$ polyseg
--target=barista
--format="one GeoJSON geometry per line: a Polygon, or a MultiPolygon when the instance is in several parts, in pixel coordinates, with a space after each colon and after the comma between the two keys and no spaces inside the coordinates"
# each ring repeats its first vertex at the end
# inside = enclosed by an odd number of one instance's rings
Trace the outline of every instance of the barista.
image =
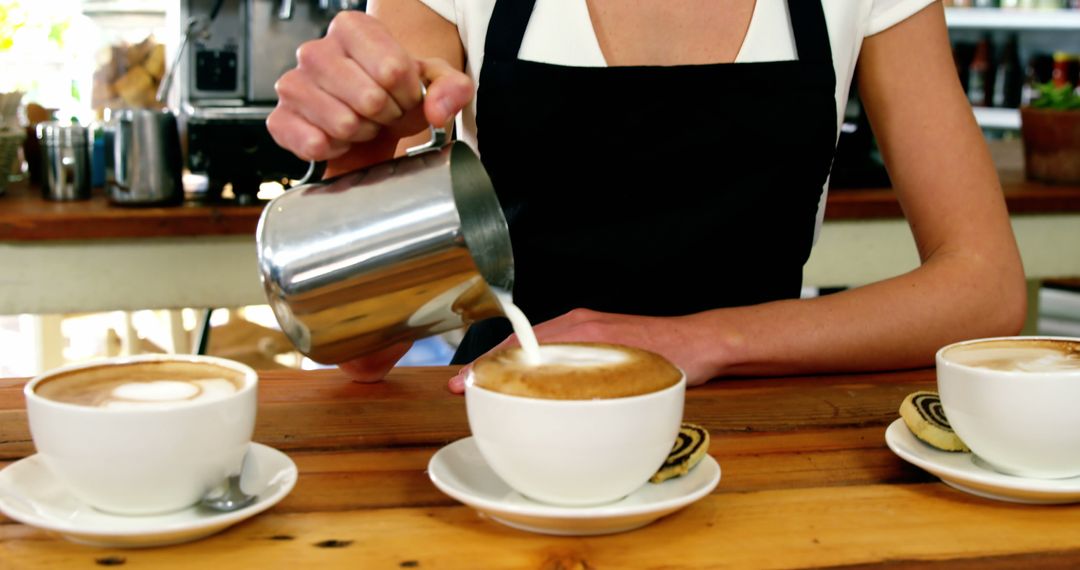
{"type": "MultiPolygon", "coordinates": [[[[459,138],[477,148],[507,215],[515,259],[515,301],[529,316],[541,341],[601,341],[639,346],[660,353],[684,369],[692,385],[723,375],[773,375],[928,366],[937,348],[958,339],[1017,333],[1025,317],[1025,291],[1022,268],[993,164],[954,71],[941,5],[929,0],[680,0],[674,3],[591,0],[581,3],[515,0],[457,3],[444,0],[369,2],[369,14],[347,13],[337,16],[325,38],[305,44],[298,52],[298,66],[278,81],[279,103],[267,123],[277,142],[305,159],[330,160],[330,172],[341,172],[378,162],[426,137],[425,127],[458,118],[459,138]],[[860,92],[923,262],[911,273],[828,296],[800,300],[801,272],[821,223],[823,193],[856,60],[860,92]],[[419,99],[421,80],[429,83],[427,100],[419,99]]],[[[501,319],[473,324],[454,360],[465,364],[506,339],[510,332],[501,319]]],[[[402,346],[342,366],[361,380],[379,379],[408,347],[402,346]]],[[[449,382],[453,391],[464,389],[460,375],[449,382]]]]}

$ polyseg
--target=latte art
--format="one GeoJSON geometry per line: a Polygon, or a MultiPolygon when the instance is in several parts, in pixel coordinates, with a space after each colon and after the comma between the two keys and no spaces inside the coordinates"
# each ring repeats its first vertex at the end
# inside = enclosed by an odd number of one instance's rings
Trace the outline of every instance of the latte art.
{"type": "Polygon", "coordinates": [[[600,343],[539,344],[536,364],[521,347],[506,348],[481,358],[474,364],[472,378],[475,386],[506,394],[544,399],[567,400],[581,400],[628,397],[659,391],[677,384],[682,379],[682,372],[661,356],[641,349],[600,343]]]}
{"type": "Polygon", "coordinates": [[[592,345],[551,344],[538,346],[536,359],[530,358],[525,350],[507,353],[505,358],[509,361],[514,361],[523,365],[540,366],[589,367],[603,367],[627,362],[631,360],[631,356],[624,350],[620,348],[592,345]]]}
{"type": "Polygon", "coordinates": [[[243,387],[243,377],[237,372],[213,365],[176,362],[149,362],[126,365],[120,365],[82,370],[77,374],[61,374],[38,385],[35,393],[49,400],[76,405],[108,409],[161,409],[214,401],[230,397],[243,387]]]}
{"type": "Polygon", "coordinates": [[[125,408],[172,407],[180,403],[206,402],[224,398],[236,393],[237,387],[225,378],[211,378],[200,380],[187,381],[169,380],[159,380],[147,382],[135,382],[118,385],[100,402],[93,404],[99,407],[118,409],[125,408]]]}
{"type": "Polygon", "coordinates": [[[950,361],[969,366],[1006,371],[1035,372],[1053,372],[1080,371],[1080,342],[1038,339],[1028,341],[1014,340],[990,341],[958,346],[948,350],[944,356],[950,361]]]}

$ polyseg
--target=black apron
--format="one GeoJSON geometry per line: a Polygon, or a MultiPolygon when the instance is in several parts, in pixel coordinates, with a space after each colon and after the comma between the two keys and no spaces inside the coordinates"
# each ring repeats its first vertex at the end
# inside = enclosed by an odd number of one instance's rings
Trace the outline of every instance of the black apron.
{"type": "MultiPolygon", "coordinates": [[[[570,67],[519,60],[517,54],[535,2],[531,0],[498,0],[490,20],[477,93],[477,133],[480,155],[509,223],[515,266],[514,300],[534,325],[580,307],[606,312],[656,316],[673,316],[799,297],[803,268],[811,250],[819,199],[829,171],[836,140],[835,77],[827,28],[820,1],[787,0],[799,59],[764,63],[611,67],[570,67]]],[[[506,319],[491,319],[471,325],[453,361],[466,364],[506,338],[512,331],[506,319]]]]}

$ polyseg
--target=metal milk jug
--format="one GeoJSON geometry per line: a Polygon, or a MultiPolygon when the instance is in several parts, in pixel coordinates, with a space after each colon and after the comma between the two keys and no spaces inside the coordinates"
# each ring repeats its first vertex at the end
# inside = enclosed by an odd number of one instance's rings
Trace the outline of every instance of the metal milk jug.
{"type": "Polygon", "coordinates": [[[507,224],[489,178],[476,154],[464,142],[445,142],[445,131],[433,127],[429,143],[408,150],[407,155],[333,178],[296,187],[275,198],[264,209],[257,230],[258,261],[264,290],[283,331],[303,354],[321,363],[339,363],[395,344],[445,332],[485,318],[504,315],[494,291],[510,291],[513,283],[513,259],[507,224]]]}

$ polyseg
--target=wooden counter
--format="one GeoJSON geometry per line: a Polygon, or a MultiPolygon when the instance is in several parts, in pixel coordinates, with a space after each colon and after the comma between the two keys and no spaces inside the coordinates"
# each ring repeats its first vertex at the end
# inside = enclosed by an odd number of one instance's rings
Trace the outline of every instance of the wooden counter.
{"type": "MultiPolygon", "coordinates": [[[[999,172],[1003,193],[1011,215],[1032,214],[1047,214],[1067,212],[1080,212],[1080,186],[1058,186],[1025,180],[1023,172],[1013,170],[999,172]]],[[[893,191],[887,188],[872,189],[832,189],[828,195],[825,220],[864,220],[902,217],[903,213],[893,191]]]]}
{"type": "Polygon", "coordinates": [[[117,206],[110,204],[102,188],[94,189],[90,200],[54,202],[42,199],[39,188],[29,186],[25,181],[10,186],[6,195],[0,196],[0,241],[78,240],[108,238],[181,237],[209,236],[253,235],[263,206],[236,206],[225,203],[205,205],[186,204],[173,207],[155,207],[117,206]]]}
{"type": "MultiPolygon", "coordinates": [[[[6,570],[92,568],[123,562],[125,568],[183,569],[312,568],[527,568],[548,569],[669,568],[916,568],[932,560],[945,569],[1074,568],[1080,565],[1080,505],[1030,506],[984,499],[955,490],[891,453],[882,438],[906,393],[935,386],[933,370],[817,377],[717,381],[688,391],[685,418],[705,426],[714,435],[710,452],[724,471],[718,488],[702,500],[642,529],[622,534],[585,538],[553,537],[514,530],[482,517],[436,490],[424,472],[428,461],[438,448],[469,434],[463,400],[444,391],[450,368],[396,369],[386,383],[364,385],[349,382],[336,371],[262,373],[256,440],[287,452],[300,467],[299,483],[290,495],[273,509],[215,536],[189,544],[143,550],[105,549],[81,546],[0,517],[0,566],[6,570]]],[[[0,380],[0,466],[33,453],[25,418],[19,380],[0,380]]]]}

